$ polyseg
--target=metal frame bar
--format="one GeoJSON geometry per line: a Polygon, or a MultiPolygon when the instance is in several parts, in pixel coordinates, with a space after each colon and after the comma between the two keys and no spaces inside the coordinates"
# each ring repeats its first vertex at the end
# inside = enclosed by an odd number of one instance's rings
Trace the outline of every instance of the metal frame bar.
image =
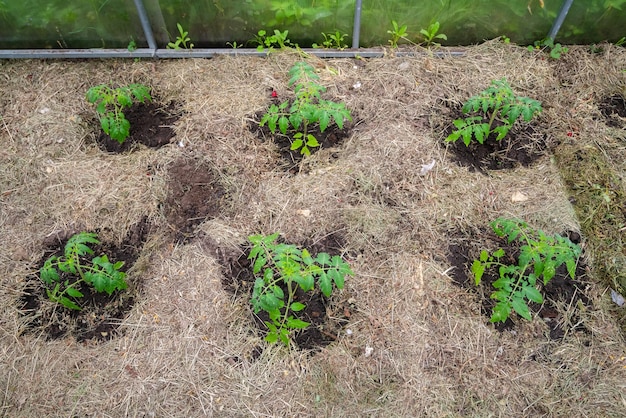
{"type": "MultiPolygon", "coordinates": [[[[0,59],[37,59],[54,58],[67,59],[90,58],[210,58],[219,55],[244,56],[267,56],[269,52],[265,51],[260,52],[255,49],[235,49],[227,48],[182,50],[160,49],[156,43],[150,20],[147,14],[143,0],[134,0],[135,5],[149,48],[141,48],[131,51],[124,49],[34,49],[0,50],[0,59]]],[[[384,56],[386,52],[381,48],[360,49],[360,39],[362,0],[355,0],[352,50],[304,49],[306,53],[322,58],[376,58],[384,56]]],[[[565,0],[548,36],[554,40],[574,0],[565,0]]],[[[434,55],[439,57],[452,56],[463,56],[463,51],[452,51],[450,52],[435,52],[434,55]]],[[[409,56],[420,55],[420,52],[396,52],[395,56],[409,56]]]]}

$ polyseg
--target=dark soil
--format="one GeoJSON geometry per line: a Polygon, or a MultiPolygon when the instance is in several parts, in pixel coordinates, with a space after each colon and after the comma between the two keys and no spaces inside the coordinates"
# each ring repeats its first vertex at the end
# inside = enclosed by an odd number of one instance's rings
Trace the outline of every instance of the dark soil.
{"type": "Polygon", "coordinates": [[[219,184],[217,175],[213,168],[206,162],[195,159],[189,159],[181,158],[174,162],[169,169],[168,194],[164,208],[168,225],[174,233],[176,241],[183,242],[194,236],[196,227],[206,220],[214,218],[220,214],[225,193],[223,187],[219,184]]]}
{"type": "MultiPolygon", "coordinates": [[[[137,279],[127,277],[128,286],[126,290],[115,292],[110,296],[106,293],[97,293],[84,284],[78,289],[86,296],[75,302],[83,309],[79,311],[69,309],[49,301],[44,283],[39,279],[38,272],[48,258],[55,255],[60,256],[69,238],[80,231],[66,231],[44,242],[44,254],[38,264],[37,271],[27,278],[24,293],[20,300],[21,312],[26,322],[26,332],[41,332],[49,339],[58,339],[70,335],[78,341],[99,341],[110,340],[116,336],[118,326],[133,306],[141,284],[137,279]]],[[[150,232],[151,227],[145,219],[133,227],[121,245],[116,245],[106,242],[91,246],[95,253],[88,259],[84,260],[85,264],[90,264],[93,257],[106,254],[111,262],[124,261],[124,266],[120,269],[125,272],[133,266],[150,232]]],[[[70,283],[77,279],[69,274],[65,274],[70,283]]]]}
{"type": "Polygon", "coordinates": [[[150,148],[159,148],[170,143],[171,139],[176,135],[171,125],[179,119],[181,114],[176,109],[175,103],[170,103],[166,105],[162,105],[155,102],[152,102],[143,104],[139,103],[135,104],[129,109],[124,111],[125,117],[131,123],[130,136],[121,144],[117,141],[112,139],[106,134],[102,132],[99,121],[95,121],[99,134],[97,142],[101,149],[113,153],[121,153],[134,149],[140,144],[144,145],[150,148]]]}
{"type": "Polygon", "coordinates": [[[598,105],[598,107],[605,118],[608,126],[619,128],[626,129],[626,99],[621,95],[617,94],[603,99],[598,105]]]}
{"type": "MultiPolygon", "coordinates": [[[[481,313],[490,319],[492,310],[497,302],[489,297],[494,290],[491,284],[499,278],[499,271],[485,271],[479,286],[475,285],[473,276],[470,272],[473,261],[479,258],[480,250],[485,249],[491,252],[499,247],[504,250],[509,264],[517,265],[520,247],[519,241],[514,241],[509,244],[505,237],[499,237],[490,231],[480,230],[470,235],[455,233],[451,233],[452,238],[448,248],[447,260],[453,267],[450,274],[455,284],[476,292],[479,296],[482,304],[481,313]]],[[[540,285],[540,290],[544,298],[544,304],[529,303],[530,309],[546,322],[550,330],[550,338],[554,340],[561,339],[568,330],[578,331],[584,329],[579,323],[575,308],[568,318],[562,317],[565,309],[571,307],[578,307],[580,302],[587,308],[591,307],[590,299],[586,295],[587,281],[587,267],[582,257],[578,262],[574,281],[570,278],[564,265],[558,268],[555,276],[546,286],[540,285]]],[[[496,328],[500,331],[513,328],[517,321],[525,321],[513,312],[506,322],[495,324],[496,328]]],[[[574,232],[566,234],[572,242],[580,244],[580,235],[574,232]]]]}
{"type": "MultiPolygon", "coordinates": [[[[265,112],[257,112],[251,119],[248,125],[249,130],[257,136],[260,140],[264,141],[271,140],[278,146],[280,154],[284,162],[282,166],[286,172],[296,173],[299,172],[298,167],[304,156],[299,149],[292,152],[291,148],[293,135],[297,132],[290,130],[285,135],[278,131],[273,134],[267,126],[259,126],[260,121],[265,112]]],[[[334,124],[329,125],[325,131],[321,132],[317,124],[310,126],[308,133],[313,135],[319,143],[319,147],[310,148],[311,155],[323,148],[336,148],[340,146],[346,138],[350,136],[354,123],[346,120],[342,130],[334,124]]],[[[339,156],[333,153],[332,157],[336,158],[339,156]]],[[[281,104],[277,100],[275,104],[281,104]]]]}
{"type": "MultiPolygon", "coordinates": [[[[332,301],[327,298],[317,290],[306,293],[299,290],[296,295],[298,301],[307,306],[303,311],[294,313],[294,317],[310,323],[309,327],[303,330],[294,331],[293,340],[299,349],[308,350],[316,350],[327,345],[336,340],[344,324],[350,316],[350,311],[347,303],[332,301]]],[[[255,279],[253,274],[251,262],[248,258],[250,247],[242,247],[237,251],[229,250],[218,247],[208,240],[207,244],[214,248],[222,267],[224,275],[223,284],[227,291],[236,295],[241,295],[247,302],[250,298],[255,279]]],[[[324,251],[332,256],[341,254],[345,243],[341,235],[331,234],[319,240],[298,245],[299,248],[307,248],[313,256],[324,251]]],[[[264,333],[268,331],[264,321],[268,320],[267,314],[262,311],[254,315],[255,325],[264,333]]]]}
{"type": "MultiPolygon", "coordinates": [[[[461,166],[477,171],[511,169],[521,166],[528,167],[545,154],[548,149],[548,138],[543,129],[533,123],[527,124],[517,122],[502,140],[496,141],[497,134],[490,135],[481,145],[474,138],[467,147],[461,138],[453,143],[442,142],[453,153],[453,159],[461,166]]],[[[451,120],[462,119],[468,115],[463,114],[460,108],[450,108],[451,120]]],[[[455,128],[451,122],[444,130],[444,140],[455,128]]],[[[499,123],[495,121],[494,126],[499,123]]]]}

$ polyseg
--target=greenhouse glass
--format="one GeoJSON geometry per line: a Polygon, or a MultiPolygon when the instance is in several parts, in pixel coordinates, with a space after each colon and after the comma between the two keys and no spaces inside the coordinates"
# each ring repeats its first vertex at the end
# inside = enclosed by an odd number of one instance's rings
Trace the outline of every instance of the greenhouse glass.
{"type": "MultiPolygon", "coordinates": [[[[164,48],[179,35],[177,24],[185,28],[196,48],[226,48],[236,45],[255,48],[254,39],[259,30],[287,30],[289,39],[305,48],[323,40],[322,33],[346,33],[345,43],[351,46],[356,0],[142,0],[157,47],[164,48]]],[[[392,21],[407,26],[408,42],[420,42],[419,30],[438,20],[441,25],[440,31],[448,36],[447,45],[468,45],[505,35],[517,44],[530,44],[547,36],[563,4],[561,0],[428,0],[417,2],[410,0],[363,0],[360,33],[360,47],[387,45],[392,21]]],[[[148,42],[134,2],[129,0],[0,0],[0,49],[34,49],[125,48],[129,47],[148,48],[148,42]]],[[[557,42],[573,44],[584,44],[605,41],[615,42],[626,35],[626,0],[575,0],[558,34],[557,42]]]]}

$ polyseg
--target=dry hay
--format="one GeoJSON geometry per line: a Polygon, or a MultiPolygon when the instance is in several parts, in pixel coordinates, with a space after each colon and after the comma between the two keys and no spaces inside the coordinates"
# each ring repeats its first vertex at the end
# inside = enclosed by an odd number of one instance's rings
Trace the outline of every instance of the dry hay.
{"type": "MultiPolygon", "coordinates": [[[[304,162],[301,173],[294,175],[280,170],[278,151],[270,141],[260,142],[248,128],[252,116],[267,105],[271,88],[287,98],[286,71],[298,56],[276,53],[267,58],[221,57],[209,60],[52,62],[48,61],[0,62],[0,137],[4,146],[0,152],[0,236],[1,310],[0,323],[0,406],[6,416],[536,416],[621,416],[626,415],[624,342],[604,285],[591,285],[590,296],[595,307],[578,312],[586,331],[569,331],[561,341],[549,341],[546,324],[519,322],[514,330],[501,333],[488,324],[473,293],[452,285],[446,260],[448,234],[469,231],[499,216],[516,216],[550,233],[579,228],[557,169],[548,155],[529,168],[479,174],[450,161],[440,132],[430,129],[446,101],[458,104],[487,86],[490,80],[506,76],[515,91],[546,103],[542,118],[555,140],[563,141],[562,127],[590,124],[586,115],[570,111],[585,102],[592,73],[572,74],[572,86],[583,84],[579,92],[558,84],[560,65],[517,47],[491,42],[472,48],[461,58],[422,56],[364,60],[313,60],[330,97],[345,101],[355,117],[352,133],[339,150],[323,150],[304,162]],[[236,251],[250,233],[281,231],[288,241],[316,240],[330,233],[343,234],[356,275],[335,298],[350,302],[349,336],[342,333],[336,342],[316,353],[287,351],[279,346],[265,347],[245,300],[224,290],[214,244],[236,251]],[[25,333],[17,302],[26,276],[36,267],[45,238],[59,229],[102,229],[110,240],[120,240],[135,221],[147,216],[160,232],[144,250],[142,268],[132,274],[143,281],[142,296],[120,327],[121,337],[98,344],[80,344],[69,338],[51,341],[36,333],[25,333]],[[176,142],[157,150],[142,149],[123,155],[104,155],[96,145],[92,111],[82,98],[89,85],[110,81],[118,83],[143,82],[152,85],[161,101],[175,100],[185,112],[176,125],[176,142]],[[184,244],[168,241],[161,203],[167,194],[168,168],[176,159],[195,157],[211,163],[230,198],[221,216],[205,221],[198,229],[213,243],[201,238],[184,244]],[[423,164],[436,163],[430,173],[419,175],[423,164]],[[528,200],[512,199],[513,193],[522,193],[528,200]]],[[[624,51],[612,48],[609,55],[585,57],[594,64],[623,69],[624,51]]],[[[565,316],[578,306],[563,306],[565,316]]]]}

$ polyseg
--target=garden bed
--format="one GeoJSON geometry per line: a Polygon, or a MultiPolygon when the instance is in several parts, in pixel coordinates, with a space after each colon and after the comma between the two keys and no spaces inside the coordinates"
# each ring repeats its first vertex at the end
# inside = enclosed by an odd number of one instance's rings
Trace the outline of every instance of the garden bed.
{"type": "Polygon", "coordinates": [[[624,93],[626,86],[626,49],[610,45],[601,48],[573,47],[557,61],[541,52],[493,41],[467,49],[462,57],[434,56],[423,50],[413,56],[366,59],[309,59],[329,100],[345,103],[353,117],[345,126],[318,133],[323,146],[304,158],[288,150],[289,140],[257,124],[272,102],[294,99],[287,72],[301,55],[276,52],[266,58],[230,57],[168,61],[0,61],[0,237],[0,285],[1,411],[8,416],[263,416],[622,416],[626,414],[625,308],[612,301],[611,290],[624,292],[626,285],[626,185],[624,93]],[[251,308],[250,235],[280,233],[280,241],[343,258],[355,274],[330,295],[295,296],[310,305],[302,317],[313,324],[290,348],[264,341],[266,319],[251,308]],[[486,275],[481,286],[475,286],[470,267],[481,251],[504,247],[513,254],[520,249],[491,233],[489,223],[499,217],[520,218],[537,230],[568,236],[583,248],[573,281],[563,269],[544,290],[544,303],[531,305],[532,322],[513,314],[503,326],[490,324],[491,282],[498,278],[486,275]],[[49,300],[37,273],[47,258],[61,251],[72,234],[83,231],[98,233],[102,251],[123,260],[129,288],[104,299],[91,296],[81,311],[67,312],[49,300]],[[445,143],[464,101],[504,76],[516,93],[542,102],[543,110],[530,125],[518,124],[502,142],[487,141],[484,147],[445,143]],[[135,114],[157,114],[132,127],[130,140],[121,148],[103,138],[93,107],[84,99],[87,89],[101,83],[142,83],[152,88],[154,102],[132,109],[135,114]]]}

